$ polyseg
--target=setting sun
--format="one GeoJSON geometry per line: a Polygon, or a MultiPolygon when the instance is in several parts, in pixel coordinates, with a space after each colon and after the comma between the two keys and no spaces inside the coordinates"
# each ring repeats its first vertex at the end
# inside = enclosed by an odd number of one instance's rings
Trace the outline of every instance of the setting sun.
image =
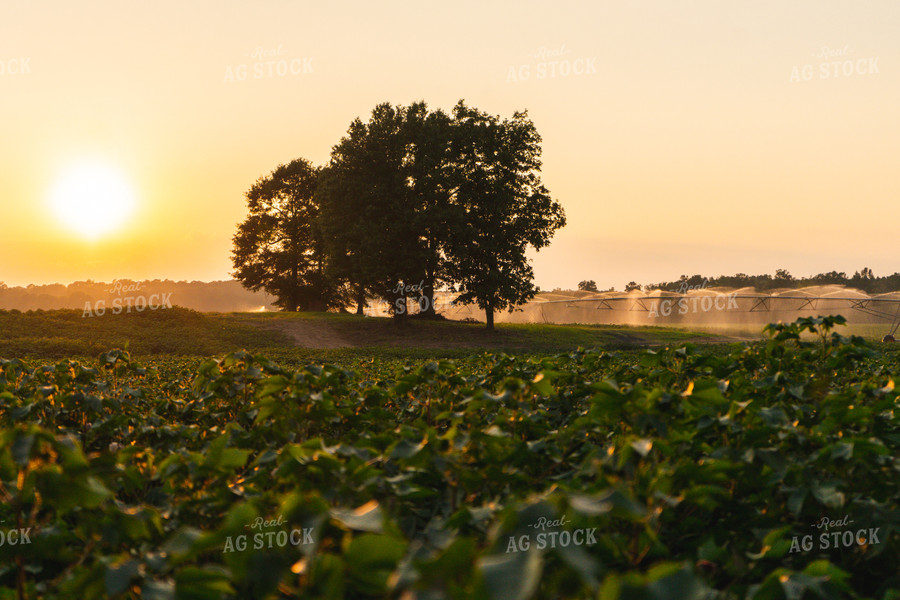
{"type": "Polygon", "coordinates": [[[102,163],[81,163],[71,167],[64,172],[50,193],[50,205],[55,217],[67,228],[88,239],[95,239],[111,232],[122,226],[129,216],[135,211],[136,199],[132,187],[123,175],[114,169],[102,163]]]}

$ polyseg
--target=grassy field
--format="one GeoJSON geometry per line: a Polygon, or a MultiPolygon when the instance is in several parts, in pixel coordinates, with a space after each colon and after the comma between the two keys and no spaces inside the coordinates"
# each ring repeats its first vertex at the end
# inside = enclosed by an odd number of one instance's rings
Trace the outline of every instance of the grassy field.
{"type": "Polygon", "coordinates": [[[329,362],[372,356],[419,359],[456,358],[484,351],[520,354],[553,354],[578,348],[633,349],[690,342],[725,343],[736,339],[701,332],[657,327],[638,327],[594,325],[499,324],[494,332],[487,331],[482,324],[442,321],[411,320],[399,326],[389,319],[340,314],[268,313],[203,313],[177,308],[173,310],[84,318],[78,310],[39,311],[0,311],[0,357],[45,358],[95,358],[99,353],[115,348],[127,349],[136,357],[162,355],[193,356],[215,356],[242,349],[290,358],[294,361],[329,362]]]}

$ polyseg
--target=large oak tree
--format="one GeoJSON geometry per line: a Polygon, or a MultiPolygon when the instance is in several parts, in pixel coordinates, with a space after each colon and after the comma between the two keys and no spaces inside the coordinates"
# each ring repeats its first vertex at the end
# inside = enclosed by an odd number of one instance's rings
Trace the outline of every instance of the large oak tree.
{"type": "Polygon", "coordinates": [[[326,271],[325,256],[322,240],[314,226],[319,211],[314,199],[319,170],[304,159],[297,159],[288,164],[279,166],[269,175],[258,180],[246,194],[249,215],[239,226],[233,241],[232,259],[235,277],[247,288],[256,291],[262,289],[278,298],[275,304],[285,310],[320,310],[341,305],[345,300],[326,271]]]}
{"type": "Polygon", "coordinates": [[[462,293],[456,300],[460,304],[474,303],[485,312],[488,329],[493,329],[494,313],[506,309],[511,310],[534,297],[533,271],[526,254],[527,247],[538,249],[547,246],[554,232],[566,224],[564,210],[550,195],[540,178],[541,137],[526,112],[516,112],[511,119],[501,119],[466,105],[461,100],[454,109],[451,162],[446,171],[456,213],[447,243],[449,275],[462,293]]]}
{"type": "MultiPolygon", "coordinates": [[[[443,281],[443,242],[449,222],[445,215],[447,197],[442,169],[449,144],[450,117],[439,111],[430,113],[424,103],[395,107],[386,103],[376,106],[367,124],[356,118],[345,136],[334,148],[316,194],[322,208],[319,220],[334,276],[350,281],[357,297],[357,313],[361,312],[365,296],[370,293],[388,301],[392,308],[405,305],[408,287],[424,288],[416,292],[429,298],[425,305],[433,312],[433,291],[436,283],[443,281]]],[[[399,310],[394,315],[401,318],[405,311],[399,310]]]]}

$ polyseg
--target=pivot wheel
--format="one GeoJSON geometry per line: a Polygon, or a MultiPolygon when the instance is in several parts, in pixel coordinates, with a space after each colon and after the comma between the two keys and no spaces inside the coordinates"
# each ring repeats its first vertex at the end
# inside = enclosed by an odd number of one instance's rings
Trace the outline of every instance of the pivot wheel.
{"type": "Polygon", "coordinates": [[[882,338],[882,342],[894,342],[895,340],[894,336],[889,334],[887,335],[886,335],[882,338]]]}

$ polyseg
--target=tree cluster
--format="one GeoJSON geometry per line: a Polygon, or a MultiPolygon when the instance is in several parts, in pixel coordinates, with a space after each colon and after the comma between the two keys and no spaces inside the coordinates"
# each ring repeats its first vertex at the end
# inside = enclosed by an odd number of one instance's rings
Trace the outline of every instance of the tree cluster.
{"type": "MultiPolygon", "coordinates": [[[[900,290],[900,273],[882,277],[876,277],[870,268],[866,267],[849,277],[845,272],[832,271],[808,277],[795,278],[786,269],[777,269],[775,274],[751,275],[740,273],[731,276],[705,277],[701,275],[682,275],[677,281],[656,283],[643,286],[644,291],[657,289],[676,292],[686,286],[691,290],[700,286],[709,287],[729,287],[733,288],[752,287],[759,292],[786,288],[793,289],[810,286],[827,285],[840,285],[858,289],[869,294],[879,294],[900,290]]],[[[638,283],[630,282],[626,287],[626,291],[642,288],[638,283]]]]}
{"type": "Polygon", "coordinates": [[[540,136],[526,112],[516,112],[509,120],[488,114],[459,102],[449,114],[418,102],[408,106],[376,105],[367,123],[355,118],[344,137],[333,147],[328,165],[317,167],[299,158],[258,180],[246,195],[250,214],[235,234],[232,258],[236,278],[251,290],[263,289],[279,298],[277,303],[283,310],[321,310],[353,306],[360,315],[370,296],[388,301],[397,319],[406,313],[407,297],[416,300],[425,314],[434,314],[434,291],[443,287],[458,293],[456,304],[475,304],[485,312],[488,328],[493,328],[493,313],[524,303],[534,296],[533,271],[525,254],[528,246],[538,249],[547,246],[554,232],[565,225],[564,211],[540,181],[540,136]]]}

